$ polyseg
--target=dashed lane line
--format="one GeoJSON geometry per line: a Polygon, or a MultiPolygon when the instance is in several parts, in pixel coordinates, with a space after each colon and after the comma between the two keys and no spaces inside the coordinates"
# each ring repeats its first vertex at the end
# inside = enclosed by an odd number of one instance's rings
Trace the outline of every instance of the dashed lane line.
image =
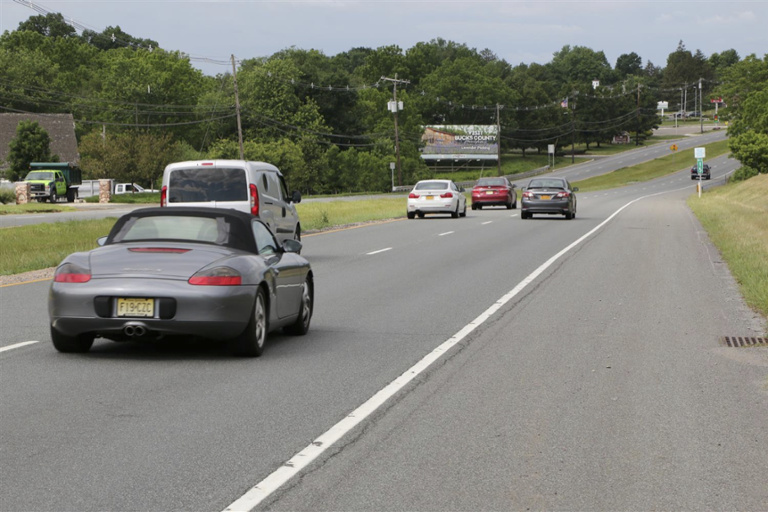
{"type": "Polygon", "coordinates": [[[448,232],[442,233],[437,236],[444,236],[449,235],[454,233],[454,231],[450,231],[448,232]]]}
{"type": "Polygon", "coordinates": [[[391,248],[393,247],[389,247],[387,248],[386,248],[366,253],[366,255],[373,255],[385,252],[393,249],[391,248]]]}
{"type": "Polygon", "coordinates": [[[33,340],[35,341],[30,341],[22,342],[0,348],[0,353],[18,348],[29,345],[39,343],[39,340],[33,340]]]}

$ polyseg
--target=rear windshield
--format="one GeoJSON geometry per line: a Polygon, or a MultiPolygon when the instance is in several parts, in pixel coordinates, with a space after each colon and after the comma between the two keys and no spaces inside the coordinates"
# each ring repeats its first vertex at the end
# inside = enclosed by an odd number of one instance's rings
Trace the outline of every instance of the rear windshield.
{"type": "Polygon", "coordinates": [[[179,169],[171,171],[168,186],[168,203],[186,203],[220,201],[248,201],[248,188],[244,169],[232,168],[192,168],[190,169],[179,169]]]}
{"type": "Polygon", "coordinates": [[[25,181],[40,180],[53,180],[55,177],[53,172],[36,171],[32,171],[26,176],[25,181]]]}
{"type": "Polygon", "coordinates": [[[448,183],[439,181],[429,181],[423,182],[417,184],[415,188],[417,190],[429,190],[427,189],[436,190],[448,189],[448,183]]]}
{"type": "Polygon", "coordinates": [[[553,188],[564,189],[566,184],[561,180],[553,179],[538,179],[536,180],[531,180],[528,188],[553,188]]]}
{"type": "Polygon", "coordinates": [[[229,224],[222,218],[218,218],[183,216],[160,216],[156,217],[142,217],[129,219],[114,237],[113,242],[123,242],[140,240],[144,241],[151,240],[179,240],[214,243],[221,245],[227,243],[230,231],[229,224]]]}
{"type": "Polygon", "coordinates": [[[493,178],[489,178],[485,179],[479,179],[476,186],[505,186],[506,184],[505,179],[493,178]]]}

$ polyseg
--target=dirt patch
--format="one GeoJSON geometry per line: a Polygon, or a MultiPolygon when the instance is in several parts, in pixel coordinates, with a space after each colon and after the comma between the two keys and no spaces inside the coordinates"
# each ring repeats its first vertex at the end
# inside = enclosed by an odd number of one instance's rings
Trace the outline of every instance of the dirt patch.
{"type": "Polygon", "coordinates": [[[18,274],[0,276],[0,286],[4,286],[48,279],[52,279],[56,268],[54,267],[44,269],[26,272],[18,274]]]}

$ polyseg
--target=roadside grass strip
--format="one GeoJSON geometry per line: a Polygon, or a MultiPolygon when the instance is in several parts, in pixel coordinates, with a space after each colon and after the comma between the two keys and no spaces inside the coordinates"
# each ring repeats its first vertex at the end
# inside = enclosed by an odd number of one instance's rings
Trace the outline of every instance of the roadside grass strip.
{"type": "Polygon", "coordinates": [[[0,215],[16,214],[47,213],[70,212],[77,211],[76,209],[70,206],[55,204],[57,203],[38,203],[33,203],[23,204],[19,205],[13,204],[0,205],[0,215]]]}
{"type": "Polygon", "coordinates": [[[57,266],[65,257],[74,252],[87,251],[97,247],[96,239],[108,234],[117,218],[106,218],[106,219],[49,223],[0,229],[0,275],[10,275],[57,266]]]}
{"type": "Polygon", "coordinates": [[[354,201],[341,201],[302,203],[296,205],[303,232],[378,220],[382,220],[405,217],[407,205],[405,197],[393,197],[354,201]]]}
{"type": "Polygon", "coordinates": [[[737,281],[748,305],[762,313],[768,319],[768,175],[762,174],[744,181],[731,184],[706,191],[701,198],[693,194],[688,200],[688,204],[703,225],[737,281]]]}
{"type": "MultiPolygon", "coordinates": [[[[661,177],[677,172],[685,168],[689,168],[695,165],[694,148],[681,151],[675,155],[670,154],[666,156],[636,165],[622,168],[612,172],[579,181],[573,182],[573,186],[578,187],[580,192],[589,192],[609,189],[652,180],[661,177]]],[[[705,144],[707,159],[711,159],[729,152],[726,140],[705,144]]]]}
{"type": "MultiPolygon", "coordinates": [[[[110,203],[131,204],[151,204],[156,206],[160,206],[160,193],[127,193],[125,194],[113,194],[110,198],[110,203]]],[[[99,194],[84,198],[87,203],[99,203],[99,194]]]]}

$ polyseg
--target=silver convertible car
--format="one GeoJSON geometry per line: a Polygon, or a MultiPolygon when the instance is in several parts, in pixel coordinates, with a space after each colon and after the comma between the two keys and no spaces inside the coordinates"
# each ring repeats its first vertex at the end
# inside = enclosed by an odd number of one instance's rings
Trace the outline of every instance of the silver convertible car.
{"type": "Polygon", "coordinates": [[[99,239],[99,247],[91,251],[71,254],[57,267],[49,295],[50,332],[53,344],[60,352],[87,352],[97,336],[120,342],[135,339],[157,339],[172,335],[196,336],[229,342],[231,353],[242,356],[260,356],[269,332],[281,328],[288,334],[303,335],[308,331],[314,304],[313,274],[308,261],[299,255],[302,243],[289,239],[280,245],[266,225],[251,215],[231,209],[179,207],[140,209],[120,217],[108,236],[99,239]]]}

